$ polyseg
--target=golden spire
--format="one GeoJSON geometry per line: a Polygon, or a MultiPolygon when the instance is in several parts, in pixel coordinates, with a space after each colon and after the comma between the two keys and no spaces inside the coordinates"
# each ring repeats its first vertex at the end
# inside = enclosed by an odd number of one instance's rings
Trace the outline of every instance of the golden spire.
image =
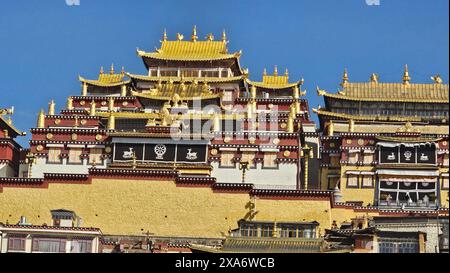
{"type": "Polygon", "coordinates": [[[102,65],[100,69],[100,74],[104,74],[104,69],[102,65]]]}
{"type": "Polygon", "coordinates": [[[198,38],[197,33],[196,26],[195,24],[192,31],[191,40],[194,42],[196,42],[198,38]]]}
{"type": "Polygon", "coordinates": [[[96,114],[96,104],[95,100],[92,100],[91,105],[90,112],[90,116],[95,116],[96,114]]]}
{"type": "Polygon", "coordinates": [[[125,74],[125,70],[123,65],[121,69],[121,74],[124,75],[125,74]]]}
{"type": "Polygon", "coordinates": [[[374,73],[372,73],[371,76],[370,81],[373,83],[378,83],[378,75],[374,73]]]}
{"type": "Polygon", "coordinates": [[[267,71],[265,67],[263,71],[263,76],[266,76],[267,75],[267,71]]]}
{"type": "Polygon", "coordinates": [[[114,64],[111,64],[110,73],[112,76],[114,73],[114,64]]]}
{"type": "Polygon", "coordinates": [[[67,109],[69,110],[73,110],[73,101],[72,97],[69,97],[67,100],[67,109]]]}
{"type": "Polygon", "coordinates": [[[38,115],[37,127],[40,128],[45,128],[45,113],[43,109],[41,109],[38,115]]]}
{"type": "Polygon", "coordinates": [[[163,41],[167,41],[168,36],[167,38],[167,32],[165,28],[164,30],[162,40],[163,41]]]}
{"type": "Polygon", "coordinates": [[[227,36],[225,30],[223,30],[222,35],[222,40],[223,42],[227,42],[227,36]]]}
{"type": "Polygon", "coordinates": [[[344,85],[348,83],[349,82],[349,78],[348,74],[347,69],[344,69],[344,75],[343,73],[342,84],[340,85],[344,85]]]}
{"type": "Polygon", "coordinates": [[[277,76],[278,76],[278,70],[277,65],[275,65],[274,70],[274,74],[272,75],[277,76]]]}
{"type": "Polygon", "coordinates": [[[289,72],[287,68],[286,67],[285,74],[286,77],[289,76],[289,72]]]}
{"type": "Polygon", "coordinates": [[[51,100],[50,104],[49,102],[48,114],[51,115],[55,115],[55,104],[54,100],[51,100]]]}
{"type": "Polygon", "coordinates": [[[177,41],[182,41],[184,39],[184,35],[183,35],[179,33],[177,33],[176,38],[177,36],[177,41]]]}
{"type": "Polygon", "coordinates": [[[406,63],[404,70],[403,80],[403,84],[409,84],[411,79],[409,75],[408,66],[406,63]]]}
{"type": "Polygon", "coordinates": [[[274,238],[278,238],[279,236],[277,225],[277,221],[275,219],[274,223],[272,237],[274,238]]]}

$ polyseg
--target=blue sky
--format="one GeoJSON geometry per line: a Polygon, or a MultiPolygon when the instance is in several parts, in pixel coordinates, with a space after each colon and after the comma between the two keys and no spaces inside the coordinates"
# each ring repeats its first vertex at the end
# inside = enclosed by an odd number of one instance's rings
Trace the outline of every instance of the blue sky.
{"type": "MultiPolygon", "coordinates": [[[[96,78],[100,67],[114,63],[119,70],[122,65],[128,72],[145,74],[145,68],[135,52],[136,47],[149,51],[158,46],[163,29],[167,28],[169,38],[174,39],[177,32],[184,33],[187,38],[196,24],[200,38],[211,32],[218,38],[223,28],[228,34],[230,51],[242,50],[241,65],[250,69],[251,79],[260,79],[264,66],[270,73],[276,64],[281,72],[288,67],[292,81],[304,77],[310,108],[324,103],[314,90],[317,85],[334,93],[338,89],[343,69],[348,68],[350,81],[368,81],[371,72],[379,73],[380,81],[395,82],[401,81],[404,64],[408,63],[413,82],[429,82],[432,74],[440,74],[448,83],[449,53],[449,0],[380,0],[380,6],[367,6],[365,0],[293,0],[289,1],[237,0],[220,1],[202,0],[157,1],[143,0],[80,0],[80,6],[67,6],[65,0],[51,0],[41,1],[17,0],[3,2],[0,6],[0,107],[15,106],[14,124],[19,128],[28,132],[30,127],[35,126],[37,113],[40,108],[46,108],[51,98],[56,101],[58,110],[65,104],[67,96],[80,94],[80,84],[77,80],[78,74],[88,78],[96,78]]],[[[26,146],[27,137],[19,141],[26,146]]]]}

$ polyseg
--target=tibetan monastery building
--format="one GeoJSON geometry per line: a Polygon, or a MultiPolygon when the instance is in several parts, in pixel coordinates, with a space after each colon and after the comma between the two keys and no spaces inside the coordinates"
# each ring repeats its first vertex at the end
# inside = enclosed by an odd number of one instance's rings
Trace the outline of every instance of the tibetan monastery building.
{"type": "Polygon", "coordinates": [[[345,70],[341,89],[334,95],[318,88],[318,94],[324,97],[325,108],[312,109],[319,115],[322,134],[321,141],[322,145],[321,184],[322,189],[335,190],[341,201],[359,201],[366,205],[374,205],[380,208],[406,208],[435,209],[439,207],[448,207],[449,167],[449,104],[448,84],[444,84],[439,76],[432,77],[433,83],[412,83],[407,65],[404,70],[403,81],[399,83],[380,83],[376,74],[372,75],[369,82],[359,83],[351,83],[345,70]]]}
{"type": "Polygon", "coordinates": [[[105,235],[141,235],[145,232],[164,237],[223,238],[238,228],[254,227],[258,234],[272,235],[276,226],[284,234],[316,239],[329,229],[356,218],[377,216],[448,215],[448,111],[443,107],[448,101],[448,86],[438,82],[431,84],[412,84],[407,73],[403,84],[379,84],[375,76],[371,83],[353,84],[346,79],[341,92],[333,95],[319,89],[319,94],[325,96],[326,108],[316,109],[324,136],[320,139],[310,115],[302,79],[291,80],[287,70],[279,73],[277,66],[270,75],[264,70],[261,81],[251,80],[248,71],[240,66],[241,51],[229,53],[226,33],[217,39],[211,34],[200,40],[195,27],[189,40],[179,33],[173,41],[164,33],[160,47],[152,52],[136,50],[146,69],[144,75],[102,68],[97,79],[80,78],[81,94],[69,97],[64,108],[57,112],[55,102],[49,102],[48,111],[39,111],[36,127],[31,129],[30,149],[22,152],[13,139],[21,134],[4,116],[8,111],[0,111],[0,172],[0,222],[15,223],[22,215],[37,226],[51,221],[49,211],[63,209],[75,212],[82,220],[83,226],[100,228],[105,235]],[[17,161],[21,154],[26,154],[23,161],[17,161]]]}

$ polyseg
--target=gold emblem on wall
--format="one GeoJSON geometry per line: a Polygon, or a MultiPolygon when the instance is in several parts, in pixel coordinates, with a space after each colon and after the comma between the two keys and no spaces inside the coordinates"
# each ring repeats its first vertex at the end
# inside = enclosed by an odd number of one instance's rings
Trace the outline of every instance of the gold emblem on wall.
{"type": "Polygon", "coordinates": [[[112,151],[111,147],[106,147],[105,150],[105,152],[109,154],[109,153],[113,152],[112,151]]]}
{"type": "Polygon", "coordinates": [[[123,106],[127,106],[128,104],[127,100],[126,102],[125,100],[122,104],[123,106]]]}
{"type": "Polygon", "coordinates": [[[336,147],[335,146],[335,143],[331,143],[328,145],[332,148],[336,147]]]}
{"type": "Polygon", "coordinates": [[[269,104],[268,107],[270,109],[271,109],[275,106],[273,104],[269,104]]]}
{"type": "Polygon", "coordinates": [[[280,139],[276,138],[272,141],[273,144],[278,145],[280,143],[280,139]]]}
{"type": "Polygon", "coordinates": [[[218,154],[218,150],[217,149],[213,149],[210,151],[211,155],[216,156],[218,154]]]}
{"type": "Polygon", "coordinates": [[[59,125],[61,123],[61,119],[56,119],[54,122],[54,124],[59,125]]]}
{"type": "Polygon", "coordinates": [[[80,123],[82,124],[80,125],[84,125],[88,122],[86,121],[88,120],[82,119],[80,123]]]}
{"type": "Polygon", "coordinates": [[[39,152],[43,151],[44,147],[42,145],[38,145],[36,148],[37,151],[39,152]]]}
{"type": "Polygon", "coordinates": [[[83,99],[81,102],[80,100],[80,105],[82,105],[82,106],[86,104],[86,103],[83,99]]]}
{"type": "Polygon", "coordinates": [[[351,139],[347,139],[346,142],[348,144],[352,144],[352,140],[351,139]]]}
{"type": "Polygon", "coordinates": [[[286,129],[287,128],[287,124],[285,123],[281,123],[280,127],[283,129],[286,129]]]}
{"type": "Polygon", "coordinates": [[[48,133],[46,136],[47,139],[49,140],[53,139],[53,134],[52,133],[48,133]]]}
{"type": "Polygon", "coordinates": [[[74,132],[71,136],[71,139],[74,141],[78,139],[78,135],[75,133],[74,132]]]}
{"type": "Polygon", "coordinates": [[[448,142],[447,144],[447,141],[443,141],[442,144],[443,146],[447,146],[448,142]]]}
{"type": "Polygon", "coordinates": [[[254,137],[250,137],[248,140],[250,144],[255,144],[256,140],[256,138],[254,137]]]}
{"type": "Polygon", "coordinates": [[[291,153],[291,152],[287,150],[283,152],[283,156],[285,157],[289,157],[291,153]]]}
{"type": "Polygon", "coordinates": [[[107,105],[107,102],[106,101],[102,101],[101,104],[103,106],[107,105]]]}
{"type": "Polygon", "coordinates": [[[98,142],[99,141],[102,140],[103,136],[99,134],[97,134],[95,138],[98,142]]]}
{"type": "Polygon", "coordinates": [[[358,145],[364,145],[364,140],[362,139],[358,139],[358,145]]]}
{"type": "Polygon", "coordinates": [[[224,139],[224,143],[229,143],[231,140],[231,138],[229,137],[225,137],[224,139]]]}

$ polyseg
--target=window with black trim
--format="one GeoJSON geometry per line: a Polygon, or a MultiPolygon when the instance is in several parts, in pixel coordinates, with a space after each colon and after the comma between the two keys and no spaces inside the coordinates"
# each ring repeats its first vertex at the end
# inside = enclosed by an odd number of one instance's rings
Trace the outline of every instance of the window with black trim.
{"type": "Polygon", "coordinates": [[[347,188],[359,188],[359,177],[356,175],[348,175],[347,178],[347,188]]]}

